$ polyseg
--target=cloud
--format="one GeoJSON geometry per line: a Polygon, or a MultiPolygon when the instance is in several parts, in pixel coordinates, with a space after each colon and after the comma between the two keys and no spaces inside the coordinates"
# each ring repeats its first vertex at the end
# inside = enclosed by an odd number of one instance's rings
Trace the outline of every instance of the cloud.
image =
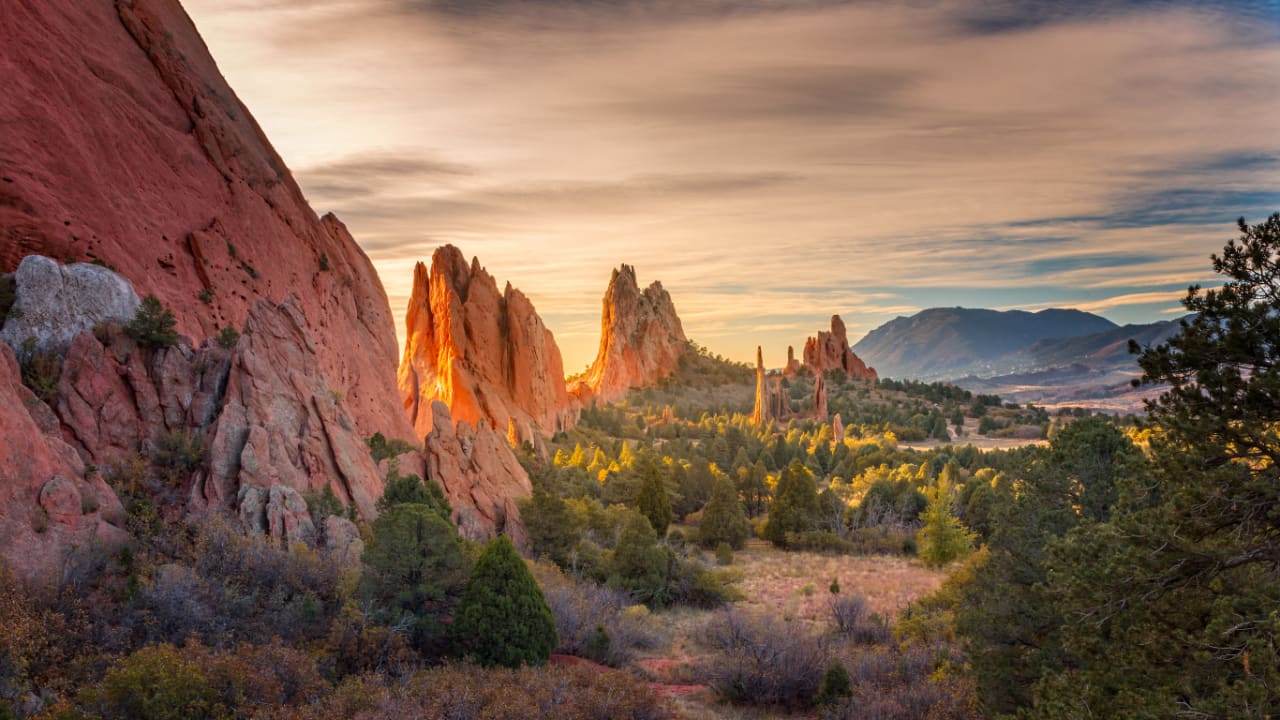
{"type": "Polygon", "coordinates": [[[1165,298],[1192,283],[1214,280],[1207,257],[1233,236],[1236,216],[1259,217],[1280,208],[1280,31],[1267,3],[1104,2],[675,0],[445,2],[281,0],[267,4],[191,0],[186,4],[231,83],[276,144],[317,210],[338,212],[378,267],[397,313],[402,313],[413,263],[450,241],[526,292],[562,343],[567,367],[578,368],[594,355],[602,294],[611,269],[623,261],[670,289],[690,336],[731,357],[749,361],[758,343],[782,352],[842,313],[854,338],[883,321],[930,305],[1042,306],[1049,303],[1092,307],[1121,322],[1159,318],[1165,298]]]}

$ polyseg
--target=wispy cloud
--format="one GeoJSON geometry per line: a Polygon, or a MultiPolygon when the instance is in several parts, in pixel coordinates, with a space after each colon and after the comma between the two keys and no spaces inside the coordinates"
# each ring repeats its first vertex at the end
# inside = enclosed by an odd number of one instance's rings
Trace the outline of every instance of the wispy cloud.
{"type": "Polygon", "coordinates": [[[1016,306],[1074,305],[1126,322],[1160,318],[1192,282],[1213,281],[1206,257],[1233,235],[1232,220],[1280,209],[1280,23],[1268,2],[889,2],[881,0],[487,0],[277,0],[267,3],[186,2],[226,75],[267,131],[317,209],[338,211],[379,268],[396,312],[402,314],[413,262],[449,241],[528,293],[561,342],[570,369],[594,356],[600,298],[612,267],[626,261],[670,289],[691,336],[732,357],[750,359],[758,343],[779,356],[841,312],[855,337],[881,322],[929,305],[1016,306]]]}

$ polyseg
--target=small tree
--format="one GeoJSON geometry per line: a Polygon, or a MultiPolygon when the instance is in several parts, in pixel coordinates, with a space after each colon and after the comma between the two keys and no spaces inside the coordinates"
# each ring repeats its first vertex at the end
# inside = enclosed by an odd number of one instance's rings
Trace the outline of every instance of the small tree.
{"type": "Polygon", "coordinates": [[[402,475],[398,474],[398,465],[393,461],[389,466],[382,497],[378,501],[376,506],[379,512],[385,512],[399,504],[415,504],[427,506],[436,512],[446,521],[452,523],[452,509],[439,484],[433,481],[424,481],[416,474],[402,475]]]}
{"type": "Polygon", "coordinates": [[[155,295],[147,295],[142,301],[134,317],[125,327],[125,332],[143,347],[156,348],[171,346],[177,344],[179,337],[175,329],[176,319],[172,310],[165,308],[155,295]]]}
{"type": "Polygon", "coordinates": [[[670,557],[666,550],[657,544],[657,536],[649,522],[644,516],[629,510],[629,516],[622,528],[610,567],[609,584],[615,588],[627,592],[638,601],[659,606],[665,604],[668,594],[668,572],[670,564],[670,557]]]}
{"type": "Polygon", "coordinates": [[[511,667],[545,664],[558,643],[554,618],[542,592],[509,539],[501,535],[491,541],[475,565],[450,631],[456,651],[487,667],[497,665],[511,667]]]}
{"type": "Polygon", "coordinates": [[[750,527],[746,519],[734,482],[726,476],[720,476],[714,483],[711,497],[703,509],[698,528],[698,538],[700,543],[706,547],[714,547],[724,542],[735,549],[741,549],[750,534],[750,527]]]}
{"type": "Polygon", "coordinates": [[[536,553],[546,557],[564,570],[570,567],[573,550],[580,540],[582,534],[576,518],[562,498],[539,487],[535,487],[531,498],[519,502],[521,517],[525,524],[531,548],[536,553]]]}
{"type": "Polygon", "coordinates": [[[850,680],[847,670],[839,660],[834,660],[828,667],[824,675],[818,692],[815,698],[815,702],[820,705],[833,703],[845,698],[852,696],[852,689],[850,680]]]}
{"type": "Polygon", "coordinates": [[[440,619],[451,610],[467,581],[469,566],[455,527],[441,516],[438,508],[416,503],[403,503],[390,506],[373,523],[373,536],[362,557],[366,569],[361,581],[363,594],[377,606],[384,620],[390,623],[409,621],[414,645],[421,651],[432,653],[440,651],[442,636],[440,619]]]}
{"type": "Polygon", "coordinates": [[[650,453],[646,452],[637,463],[640,471],[640,485],[637,498],[637,509],[648,519],[656,534],[660,538],[664,537],[673,517],[672,507],[668,496],[662,471],[656,458],[650,453]]]}
{"type": "Polygon", "coordinates": [[[787,547],[787,534],[806,532],[814,529],[819,512],[819,501],[813,474],[800,460],[794,460],[783,473],[779,481],[776,496],[770,507],[764,536],[778,547],[787,547]]]}
{"type": "Polygon", "coordinates": [[[954,488],[951,479],[952,474],[944,470],[929,497],[929,503],[924,514],[924,524],[918,533],[919,556],[928,565],[943,566],[969,553],[972,549],[974,535],[964,527],[952,511],[953,492],[954,488]]]}

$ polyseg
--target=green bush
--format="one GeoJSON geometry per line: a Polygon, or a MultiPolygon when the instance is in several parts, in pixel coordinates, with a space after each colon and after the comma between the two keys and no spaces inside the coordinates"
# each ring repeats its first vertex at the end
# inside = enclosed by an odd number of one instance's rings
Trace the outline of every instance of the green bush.
{"type": "Polygon", "coordinates": [[[668,573],[671,560],[668,551],[657,544],[657,536],[649,522],[644,516],[629,510],[629,516],[622,528],[609,567],[608,582],[610,586],[628,593],[635,601],[656,607],[664,606],[669,600],[668,573]]]}
{"type": "Polygon", "coordinates": [[[366,569],[361,580],[362,594],[377,607],[376,615],[390,624],[405,622],[410,628],[413,645],[424,653],[437,654],[444,649],[441,619],[450,613],[467,582],[469,564],[455,527],[440,515],[438,508],[416,503],[401,503],[389,507],[373,522],[371,539],[362,556],[366,569]]]}
{"type": "Polygon", "coordinates": [[[702,511],[697,531],[699,542],[706,547],[716,547],[721,544],[726,544],[733,549],[741,549],[751,532],[734,481],[725,475],[715,479],[710,498],[702,511]]]}
{"type": "Polygon", "coordinates": [[[732,546],[726,542],[721,542],[716,547],[715,552],[715,556],[717,563],[723,566],[731,565],[734,560],[734,554],[732,546]]]}
{"type": "Polygon", "coordinates": [[[376,432],[365,441],[370,450],[371,455],[375,463],[379,463],[385,459],[394,458],[400,455],[413,450],[414,446],[407,441],[397,438],[388,440],[381,432],[376,432]]]}
{"type": "Polygon", "coordinates": [[[164,307],[155,295],[147,295],[142,301],[134,317],[125,327],[125,332],[143,347],[156,348],[172,346],[177,344],[179,337],[175,329],[176,319],[172,310],[164,307]]]}
{"type": "Polygon", "coordinates": [[[610,637],[603,625],[597,624],[594,633],[588,643],[587,652],[589,658],[601,663],[607,663],[610,655],[611,646],[612,642],[610,637]]]}
{"type": "Polygon", "coordinates": [[[843,664],[838,660],[834,660],[827,668],[815,699],[816,704],[823,705],[832,703],[852,695],[852,690],[848,672],[843,664]]]}
{"type": "Polygon", "coordinates": [[[450,631],[456,651],[486,667],[501,666],[513,668],[545,664],[558,643],[555,621],[547,602],[524,562],[506,536],[499,536],[489,543],[477,562],[468,582],[450,631]]]}
{"type": "Polygon", "coordinates": [[[233,326],[224,326],[219,332],[215,338],[218,345],[229,351],[235,348],[240,338],[240,334],[233,326]]]}
{"type": "Polygon", "coordinates": [[[82,692],[80,698],[82,704],[99,711],[93,715],[106,719],[155,720],[210,720],[233,717],[232,710],[207,676],[203,668],[172,645],[158,645],[143,648],[120,661],[107,672],[99,686],[82,692]]]}
{"type": "Polygon", "coordinates": [[[183,479],[199,468],[203,464],[206,454],[206,446],[202,432],[197,431],[173,430],[162,434],[158,441],[152,460],[159,466],[170,481],[175,481],[183,479]]]}
{"type": "Polygon", "coordinates": [[[389,468],[384,487],[384,491],[376,506],[379,512],[385,512],[398,505],[405,504],[415,504],[429,507],[446,521],[452,523],[452,509],[440,486],[433,481],[423,481],[417,474],[399,475],[397,465],[393,462],[389,468]]]}
{"type": "Polygon", "coordinates": [[[23,343],[19,354],[22,383],[31,390],[38,398],[46,403],[52,403],[57,396],[58,384],[61,376],[62,362],[56,352],[38,350],[35,338],[27,338],[23,343]]]}

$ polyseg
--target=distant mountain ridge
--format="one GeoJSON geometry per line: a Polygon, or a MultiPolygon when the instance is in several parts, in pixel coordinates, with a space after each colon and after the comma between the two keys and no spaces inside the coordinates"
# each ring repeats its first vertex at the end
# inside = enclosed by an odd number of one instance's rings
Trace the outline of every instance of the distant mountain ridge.
{"type": "Polygon", "coordinates": [[[1117,324],[1097,315],[1073,309],[1050,309],[1032,312],[1018,310],[1004,311],[955,307],[926,309],[910,317],[898,317],[871,331],[853,346],[853,350],[884,377],[942,380],[969,375],[986,376],[1007,373],[1005,358],[1027,348],[1040,341],[1065,339],[1096,334],[1117,329],[1117,324]]]}
{"type": "Polygon", "coordinates": [[[1054,309],[1037,312],[955,308],[932,308],[910,317],[899,317],[869,332],[852,349],[887,377],[952,382],[974,392],[998,394],[1007,400],[1043,404],[1071,404],[1124,412],[1138,411],[1145,393],[1132,390],[1129,382],[1141,373],[1128,348],[1130,338],[1144,346],[1162,343],[1180,330],[1180,320],[1119,326],[1105,318],[1082,311],[1054,309]]]}

